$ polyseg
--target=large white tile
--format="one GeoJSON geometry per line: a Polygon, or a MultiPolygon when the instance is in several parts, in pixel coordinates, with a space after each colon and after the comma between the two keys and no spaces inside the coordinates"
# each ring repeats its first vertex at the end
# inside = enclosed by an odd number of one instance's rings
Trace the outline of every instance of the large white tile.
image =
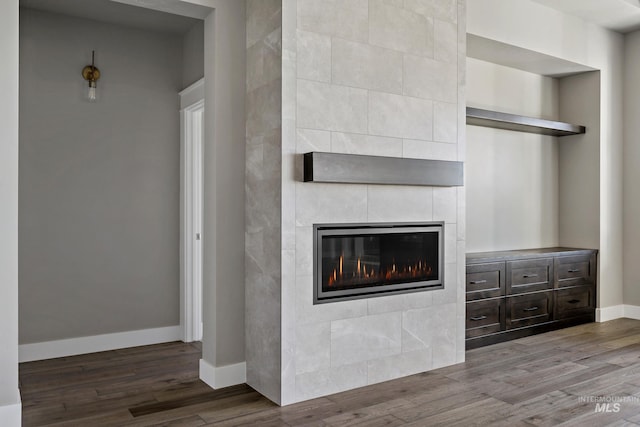
{"type": "Polygon", "coordinates": [[[434,141],[449,143],[457,143],[458,116],[458,105],[453,103],[435,102],[434,105],[434,141]]]}
{"type": "Polygon", "coordinates": [[[247,0],[246,7],[246,46],[250,47],[282,25],[282,13],[281,0],[247,0]]]}
{"type": "Polygon", "coordinates": [[[457,224],[450,223],[445,225],[445,252],[444,257],[445,263],[457,263],[457,224]]]}
{"type": "Polygon", "coordinates": [[[302,31],[298,30],[297,35],[297,74],[299,78],[324,82],[331,82],[332,49],[331,38],[328,36],[312,32],[302,31]]]}
{"type": "Polygon", "coordinates": [[[403,96],[378,92],[369,92],[369,134],[411,139],[431,140],[433,135],[433,105],[431,101],[403,96]]]}
{"type": "Polygon", "coordinates": [[[332,46],[332,71],[331,76],[333,84],[337,84],[394,93],[402,94],[402,73],[403,55],[399,52],[366,44],[340,39],[334,39],[332,46]]]}
{"type": "Polygon", "coordinates": [[[296,376],[296,401],[300,401],[307,400],[365,386],[367,383],[367,363],[363,362],[355,364],[342,366],[311,372],[301,374],[296,376]]]}
{"type": "Polygon", "coordinates": [[[274,31],[247,49],[246,58],[247,63],[246,72],[247,92],[273,81],[280,79],[282,75],[282,63],[281,28],[276,28],[274,31]]]}
{"type": "Polygon", "coordinates": [[[296,201],[295,196],[295,189],[294,174],[296,155],[287,155],[283,157],[283,174],[282,181],[281,212],[282,248],[284,250],[295,250],[296,239],[295,232],[295,213],[296,215],[295,205],[296,201]]]}
{"type": "Polygon", "coordinates": [[[433,17],[453,23],[457,22],[457,0],[405,0],[404,3],[405,8],[425,16],[428,17],[433,17]]]}
{"type": "Polygon", "coordinates": [[[450,63],[456,63],[458,56],[458,29],[456,24],[436,19],[434,24],[435,30],[435,35],[434,58],[439,61],[450,63]]]}
{"type": "Polygon", "coordinates": [[[335,367],[383,357],[401,352],[401,313],[388,313],[384,314],[350,319],[338,320],[331,322],[331,366],[335,367]]]}
{"type": "Polygon", "coordinates": [[[393,312],[399,312],[405,310],[405,297],[404,293],[399,295],[388,295],[371,298],[367,299],[368,310],[368,314],[372,315],[393,312]]]}
{"type": "Polygon", "coordinates": [[[453,103],[457,103],[457,92],[458,88],[457,83],[458,78],[456,64],[447,63],[413,55],[405,55],[403,79],[404,89],[403,93],[409,96],[453,103]]]}
{"type": "Polygon", "coordinates": [[[328,131],[309,129],[305,129],[297,128],[297,143],[296,152],[302,154],[312,152],[331,152],[331,133],[328,131]]]}
{"type": "Polygon", "coordinates": [[[368,361],[368,384],[372,384],[412,375],[430,370],[432,365],[432,352],[430,348],[426,350],[414,351],[368,361]]]}
{"type": "Polygon", "coordinates": [[[360,133],[367,133],[367,105],[368,95],[366,90],[328,84],[299,79],[297,85],[297,127],[325,130],[360,133]]]}
{"type": "Polygon", "coordinates": [[[429,159],[434,160],[457,161],[457,148],[455,144],[406,139],[403,142],[403,157],[408,158],[429,159]]]}
{"type": "Polygon", "coordinates": [[[433,203],[433,210],[434,220],[440,221],[444,221],[447,223],[455,223],[457,218],[457,196],[456,187],[435,187],[433,190],[434,194],[433,203]]]}
{"type": "Polygon", "coordinates": [[[466,241],[466,194],[465,187],[458,187],[457,190],[457,207],[458,211],[457,220],[457,241],[466,241]]]}
{"type": "Polygon", "coordinates": [[[313,274],[313,227],[296,227],[296,253],[295,251],[296,276],[309,276],[313,274]]]}
{"type": "Polygon", "coordinates": [[[432,350],[432,338],[434,335],[433,312],[434,308],[427,308],[425,309],[409,310],[402,313],[402,352],[407,352],[419,350],[432,350]]]}
{"type": "Polygon", "coordinates": [[[295,250],[283,250],[281,253],[282,269],[281,288],[281,300],[280,323],[276,319],[271,319],[276,325],[281,324],[281,352],[280,356],[281,374],[281,394],[283,403],[291,400],[295,394],[295,377],[297,369],[296,364],[296,332],[295,309],[296,299],[295,290],[295,250]]]}
{"type": "Polygon", "coordinates": [[[296,341],[295,358],[296,374],[325,370],[330,367],[330,322],[319,322],[311,324],[297,325],[296,330],[296,341]]]}
{"type": "Polygon", "coordinates": [[[313,305],[313,292],[314,280],[313,276],[296,276],[296,321],[298,325],[307,324],[335,320],[355,318],[365,316],[367,312],[367,303],[365,299],[318,304],[313,305]]]}
{"type": "Polygon", "coordinates": [[[281,85],[279,80],[271,83],[261,86],[248,93],[246,97],[246,135],[250,137],[263,135],[281,128],[282,123],[281,96],[281,85]]]}
{"type": "Polygon", "coordinates": [[[403,294],[371,298],[367,299],[368,309],[368,314],[372,315],[393,312],[399,312],[407,310],[417,309],[430,307],[432,304],[432,299],[433,291],[428,290],[403,294]]]}
{"type": "Polygon", "coordinates": [[[369,43],[398,51],[422,56],[433,57],[434,44],[433,19],[404,8],[397,7],[382,0],[371,0],[369,14],[369,43]]]}
{"type": "Polygon", "coordinates": [[[394,186],[370,185],[368,188],[368,219],[372,222],[422,221],[431,221],[433,217],[433,188],[420,186],[394,186]]]}
{"type": "Polygon", "coordinates": [[[458,264],[454,263],[446,263],[444,267],[445,268],[444,275],[444,289],[434,290],[433,293],[433,306],[436,306],[453,303],[457,302],[459,293],[458,284],[459,282],[457,268],[458,264]]]}
{"type": "Polygon", "coordinates": [[[312,183],[296,183],[296,220],[297,226],[311,226],[316,223],[367,222],[367,185],[347,185],[312,183]]]}
{"type": "Polygon", "coordinates": [[[325,34],[336,37],[359,41],[367,41],[368,37],[368,14],[369,4],[368,0],[297,0],[297,24],[299,29],[325,34]]]}
{"type": "Polygon", "coordinates": [[[457,363],[457,343],[459,334],[464,334],[464,331],[458,331],[457,308],[460,303],[454,303],[436,306],[433,307],[432,320],[434,326],[432,339],[433,353],[433,369],[457,363]]]}
{"type": "Polygon", "coordinates": [[[349,133],[331,132],[331,151],[335,153],[355,154],[394,157],[402,157],[403,148],[402,139],[349,133]]]}

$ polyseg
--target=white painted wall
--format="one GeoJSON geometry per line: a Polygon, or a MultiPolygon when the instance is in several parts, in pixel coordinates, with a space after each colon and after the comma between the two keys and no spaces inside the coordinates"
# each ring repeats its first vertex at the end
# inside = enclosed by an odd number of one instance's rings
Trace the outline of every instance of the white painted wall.
{"type": "MultiPolygon", "coordinates": [[[[467,196],[467,252],[491,251],[556,246],[558,241],[558,140],[554,137],[475,126],[467,126],[466,192],[467,196]]],[[[479,60],[467,58],[467,106],[550,119],[558,119],[558,80],[479,60]]]]}
{"type": "MultiPolygon", "coordinates": [[[[622,223],[622,167],[623,163],[622,148],[622,98],[623,36],[588,23],[582,20],[528,0],[515,1],[507,0],[476,0],[468,2],[468,32],[472,34],[588,66],[600,71],[601,85],[600,110],[600,167],[598,180],[600,184],[599,217],[599,275],[600,307],[622,304],[622,240],[623,236],[622,223]]],[[[584,170],[585,174],[598,174],[596,170],[584,170]]]]}
{"type": "Polygon", "coordinates": [[[625,140],[624,153],[624,229],[625,233],[624,248],[624,304],[640,305],[640,267],[638,261],[640,257],[640,193],[637,188],[640,183],[640,169],[639,165],[640,153],[640,61],[640,31],[626,35],[625,57],[626,61],[624,83],[625,90],[624,119],[625,140]]]}
{"type": "Polygon", "coordinates": [[[18,69],[19,57],[18,0],[0,2],[0,55],[3,59],[0,71],[0,135],[0,198],[2,205],[0,212],[0,326],[0,389],[0,420],[8,427],[19,426],[21,417],[20,396],[18,390],[18,82],[19,78],[18,69]]]}

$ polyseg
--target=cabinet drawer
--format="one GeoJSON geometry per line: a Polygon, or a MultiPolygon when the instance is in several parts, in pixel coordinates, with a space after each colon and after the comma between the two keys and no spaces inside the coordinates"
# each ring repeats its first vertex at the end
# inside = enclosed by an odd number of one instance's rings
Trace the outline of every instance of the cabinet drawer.
{"type": "Polygon", "coordinates": [[[556,304],[555,319],[564,319],[593,313],[595,306],[595,294],[593,285],[581,286],[573,288],[563,289],[556,290],[556,304]]]}
{"type": "Polygon", "coordinates": [[[506,266],[507,280],[506,289],[507,295],[511,295],[551,289],[553,285],[553,258],[545,258],[543,259],[536,259],[512,261],[508,261],[506,266]]]}
{"type": "Polygon", "coordinates": [[[553,290],[546,292],[540,292],[532,294],[509,297],[507,299],[506,328],[509,329],[518,328],[546,322],[552,320],[553,306],[553,290]]]}
{"type": "Polygon", "coordinates": [[[557,257],[554,262],[555,280],[555,287],[558,288],[591,284],[595,283],[595,277],[596,259],[595,254],[584,255],[557,257]]]}
{"type": "Polygon", "coordinates": [[[504,298],[492,299],[466,303],[466,338],[470,338],[493,333],[498,332],[504,329],[505,316],[504,305],[504,298]]]}
{"type": "Polygon", "coordinates": [[[504,296],[505,294],[505,272],[506,268],[504,262],[472,265],[466,267],[466,301],[504,296]]]}

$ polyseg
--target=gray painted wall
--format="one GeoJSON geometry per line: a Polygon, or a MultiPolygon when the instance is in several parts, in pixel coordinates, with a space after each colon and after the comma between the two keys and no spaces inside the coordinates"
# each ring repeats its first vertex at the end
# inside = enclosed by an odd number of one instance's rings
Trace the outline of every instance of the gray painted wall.
{"type": "Polygon", "coordinates": [[[20,413],[18,386],[18,18],[18,1],[0,2],[0,55],[2,62],[0,69],[0,142],[0,198],[2,206],[0,210],[0,326],[0,389],[0,420],[8,426],[19,425],[20,413]]]}
{"type": "Polygon", "coordinates": [[[209,4],[216,9],[205,19],[205,111],[203,255],[203,360],[212,366],[217,367],[245,362],[244,343],[244,230],[245,110],[245,2],[234,0],[210,0],[209,4]]]}
{"type": "Polygon", "coordinates": [[[183,57],[182,62],[182,86],[184,89],[200,79],[204,76],[204,20],[197,24],[183,36],[182,43],[182,53],[183,57]]]}
{"type": "Polygon", "coordinates": [[[572,247],[600,248],[600,179],[600,128],[601,116],[600,112],[601,72],[589,72],[560,79],[560,120],[586,126],[587,130],[585,134],[563,137],[559,143],[559,201],[560,245],[572,247]]]}
{"type": "Polygon", "coordinates": [[[132,330],[178,325],[179,317],[179,103],[177,94],[182,84],[181,37],[142,31],[36,11],[22,10],[20,21],[20,344],[132,330]],[[98,85],[99,102],[91,105],[83,98],[85,84],[80,75],[81,68],[90,61],[92,48],[96,50],[96,64],[103,73],[98,85]]]}
{"type": "Polygon", "coordinates": [[[640,132],[640,122],[638,118],[640,114],[640,83],[637,78],[640,71],[640,30],[625,36],[625,74],[624,85],[625,89],[624,106],[624,198],[624,304],[640,306],[640,268],[637,263],[640,258],[640,194],[637,189],[640,181],[640,170],[637,165],[640,157],[640,147],[638,143],[640,132]]]}

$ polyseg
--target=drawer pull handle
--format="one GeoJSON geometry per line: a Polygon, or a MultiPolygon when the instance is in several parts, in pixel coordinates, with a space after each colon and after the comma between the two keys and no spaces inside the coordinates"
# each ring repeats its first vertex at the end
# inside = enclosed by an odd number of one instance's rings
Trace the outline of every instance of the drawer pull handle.
{"type": "Polygon", "coordinates": [[[567,302],[571,304],[575,304],[580,302],[581,301],[577,299],[573,299],[568,301],[567,302]]]}
{"type": "Polygon", "coordinates": [[[487,318],[487,316],[482,315],[484,316],[471,317],[470,320],[473,321],[478,321],[483,320],[487,318]]]}
{"type": "Polygon", "coordinates": [[[538,274],[527,274],[523,275],[523,278],[529,278],[538,277],[538,274]]]}
{"type": "Polygon", "coordinates": [[[570,269],[569,268],[568,273],[573,273],[580,272],[580,270],[578,269],[570,269]]]}
{"type": "Polygon", "coordinates": [[[470,284],[482,284],[487,283],[487,280],[479,280],[475,281],[470,281],[470,284]]]}
{"type": "Polygon", "coordinates": [[[538,310],[539,308],[538,306],[534,306],[526,309],[523,309],[523,311],[528,312],[538,310]]]}

